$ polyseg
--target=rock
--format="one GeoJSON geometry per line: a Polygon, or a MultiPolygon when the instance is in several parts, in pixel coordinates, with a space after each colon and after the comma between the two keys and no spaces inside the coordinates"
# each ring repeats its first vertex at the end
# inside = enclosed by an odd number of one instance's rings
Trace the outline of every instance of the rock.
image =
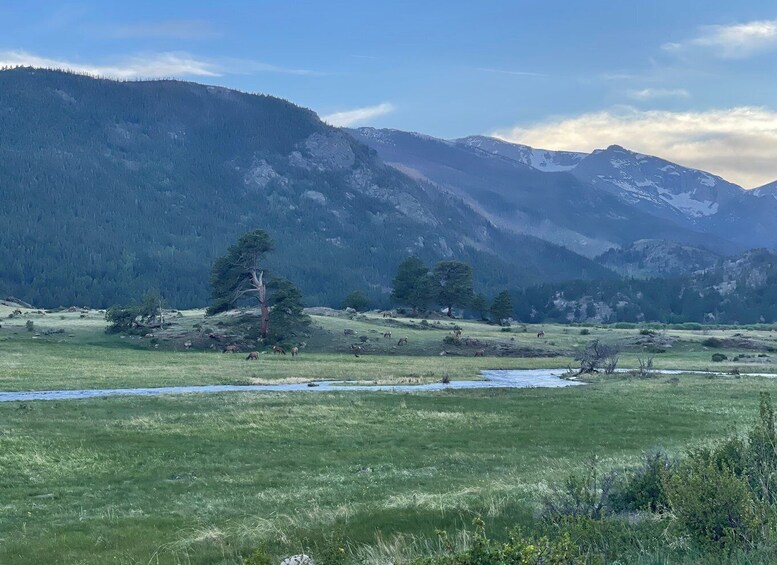
{"type": "Polygon", "coordinates": [[[310,557],[304,554],[297,555],[291,556],[283,560],[280,565],[315,565],[314,560],[310,557]]]}

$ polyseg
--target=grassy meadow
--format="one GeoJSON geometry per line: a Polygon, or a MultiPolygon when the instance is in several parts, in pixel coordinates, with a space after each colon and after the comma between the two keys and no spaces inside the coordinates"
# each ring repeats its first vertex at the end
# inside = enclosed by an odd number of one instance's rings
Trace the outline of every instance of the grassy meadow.
{"type": "MultiPolygon", "coordinates": [[[[777,395],[777,381],[769,378],[682,374],[642,379],[624,375],[579,387],[552,389],[484,390],[431,393],[242,393],[0,403],[0,563],[236,564],[263,542],[274,557],[315,550],[336,531],[345,534],[347,558],[358,563],[389,564],[435,549],[437,528],[459,532],[481,515],[495,533],[517,524],[531,528],[542,493],[595,456],[611,468],[635,462],[645,450],[662,447],[675,454],[744,429],[754,420],[761,390],[777,395]]],[[[31,314],[10,320],[0,308],[0,391],[351,379],[373,382],[426,382],[444,377],[473,379],[485,368],[566,367],[575,351],[594,338],[624,345],[621,366],[633,367],[650,353],[659,369],[775,372],[777,335],[768,329],[670,330],[658,332],[664,346],[647,345],[637,329],[544,326],[545,338],[536,338],[539,327],[512,327],[510,333],[486,324],[458,322],[464,336],[506,354],[475,357],[465,347],[441,357],[450,329],[446,320],[425,328],[420,320],[316,316],[314,329],[299,358],[266,354],[254,362],[216,350],[186,351],[182,346],[186,328],[202,322],[202,312],[184,312],[175,332],[155,339],[105,334],[100,313],[31,314]],[[361,358],[347,353],[348,344],[360,335],[368,336],[361,358]],[[715,351],[729,357],[723,364],[710,362],[715,351]],[[398,336],[408,336],[408,346],[395,346],[398,336]],[[711,336],[723,341],[713,347],[703,345],[711,336]],[[392,340],[381,336],[389,327],[392,340]]]]}

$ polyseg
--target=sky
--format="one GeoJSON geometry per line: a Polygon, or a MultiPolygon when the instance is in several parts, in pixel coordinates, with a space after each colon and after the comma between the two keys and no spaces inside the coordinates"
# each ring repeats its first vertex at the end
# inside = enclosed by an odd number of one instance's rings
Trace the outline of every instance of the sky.
{"type": "Polygon", "coordinates": [[[103,76],[128,79],[172,77],[279,96],[312,109],[332,125],[388,127],[450,138],[483,133],[542,148],[587,151],[615,144],[712,172],[748,188],[777,180],[777,1],[606,0],[396,1],[208,1],[190,0],[80,1],[0,0],[0,66],[28,65],[71,69],[103,76]]]}

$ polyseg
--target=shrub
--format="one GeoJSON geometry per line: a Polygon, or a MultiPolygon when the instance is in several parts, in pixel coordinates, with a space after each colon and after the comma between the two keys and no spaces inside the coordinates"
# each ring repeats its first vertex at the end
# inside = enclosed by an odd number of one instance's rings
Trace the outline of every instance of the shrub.
{"type": "Polygon", "coordinates": [[[704,347],[715,348],[719,348],[723,346],[723,342],[720,338],[711,337],[705,339],[701,342],[704,347]]]}
{"type": "Polygon", "coordinates": [[[556,520],[564,516],[571,516],[575,517],[584,516],[594,519],[600,519],[609,509],[609,499],[618,474],[614,471],[604,472],[599,468],[597,461],[594,457],[583,471],[571,474],[552,492],[543,499],[544,515],[552,521],[556,520]]]}
{"type": "Polygon", "coordinates": [[[582,335],[588,335],[590,334],[590,330],[586,328],[584,328],[580,330],[579,334],[582,335]]]}
{"type": "Polygon", "coordinates": [[[728,359],[726,355],[721,353],[714,353],[711,358],[713,362],[722,362],[728,359]]]}
{"type": "Polygon", "coordinates": [[[639,334],[645,336],[651,336],[655,335],[655,331],[651,329],[648,329],[644,328],[639,330],[639,334]]]}
{"type": "Polygon", "coordinates": [[[738,547],[750,547],[758,537],[760,522],[758,518],[757,505],[745,480],[739,477],[727,466],[721,467],[705,457],[697,455],[688,458],[666,483],[668,499],[675,517],[676,525],[680,532],[688,535],[699,547],[714,549],[732,549],[738,547]]]}
{"type": "Polygon", "coordinates": [[[666,482],[671,476],[674,466],[664,451],[656,451],[645,454],[642,464],[636,468],[626,472],[623,486],[615,492],[612,498],[614,507],[619,510],[647,510],[653,512],[659,512],[668,507],[668,499],[665,486],[666,482]]]}

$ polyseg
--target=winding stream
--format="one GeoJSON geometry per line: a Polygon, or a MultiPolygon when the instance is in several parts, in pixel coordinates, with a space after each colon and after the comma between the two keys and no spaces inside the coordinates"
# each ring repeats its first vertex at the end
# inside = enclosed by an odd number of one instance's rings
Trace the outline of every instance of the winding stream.
{"type": "Polygon", "coordinates": [[[358,384],[358,381],[315,381],[313,386],[306,384],[221,385],[179,386],[143,388],[68,390],[0,392],[0,402],[44,400],[62,400],[117,396],[155,396],[172,394],[238,392],[353,392],[361,391],[387,392],[410,392],[494,388],[523,388],[532,387],[553,388],[579,385],[584,383],[560,379],[567,369],[539,369],[535,370],[490,370],[481,372],[485,380],[455,381],[445,384],[439,382],[414,385],[374,385],[358,384]]]}
{"type": "MultiPolygon", "coordinates": [[[[569,369],[529,369],[527,370],[486,370],[481,372],[484,380],[471,380],[453,381],[447,384],[439,382],[426,384],[378,385],[359,384],[360,381],[313,381],[309,384],[217,385],[177,386],[137,388],[34,391],[0,392],[0,402],[44,400],[64,400],[119,396],[152,396],[195,393],[199,394],[233,392],[412,392],[498,388],[555,388],[580,385],[585,383],[560,378],[569,369]]],[[[723,375],[715,372],[671,370],[657,370],[656,373],[664,375],[692,374],[723,375]]],[[[743,373],[741,377],[777,377],[777,374],[763,373],[743,373]]]]}

